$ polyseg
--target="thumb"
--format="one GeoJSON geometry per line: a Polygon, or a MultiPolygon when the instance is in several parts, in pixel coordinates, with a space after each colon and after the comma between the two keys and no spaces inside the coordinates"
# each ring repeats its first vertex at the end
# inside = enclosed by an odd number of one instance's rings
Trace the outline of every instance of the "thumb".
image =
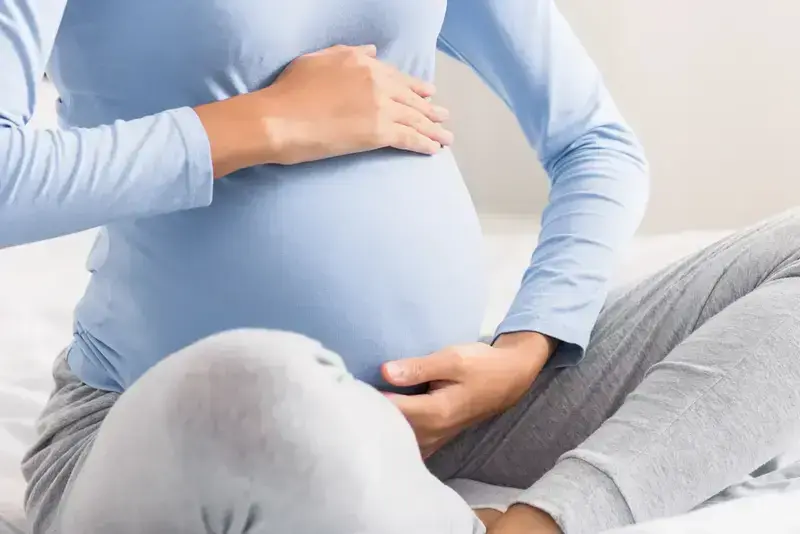
{"type": "Polygon", "coordinates": [[[365,54],[370,57],[375,58],[377,55],[377,47],[372,44],[367,45],[363,45],[355,47],[357,51],[361,52],[365,54]]]}
{"type": "Polygon", "coordinates": [[[385,363],[382,367],[382,373],[386,381],[395,386],[413,386],[435,381],[456,380],[460,374],[461,366],[461,357],[453,351],[441,351],[428,356],[394,361],[385,363]]]}

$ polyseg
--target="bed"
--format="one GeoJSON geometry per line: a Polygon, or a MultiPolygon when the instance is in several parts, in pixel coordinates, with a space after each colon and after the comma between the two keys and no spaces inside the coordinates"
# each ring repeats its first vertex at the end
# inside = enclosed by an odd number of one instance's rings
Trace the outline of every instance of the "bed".
{"type": "MultiPolygon", "coordinates": [[[[0,534],[23,533],[20,510],[24,487],[19,471],[19,460],[34,436],[34,419],[45,402],[51,387],[50,368],[54,358],[70,337],[72,308],[79,298],[87,280],[83,262],[93,237],[91,231],[58,239],[0,251],[0,404],[0,534]]],[[[797,458],[792,453],[759,474],[724,492],[702,509],[684,516],[623,529],[619,534],[709,533],[762,529],[771,533],[800,532],[800,515],[793,509],[800,504],[800,464],[793,463],[797,458]]],[[[484,223],[487,256],[491,274],[491,295],[485,325],[487,332],[499,322],[513,295],[536,238],[537,229],[534,221],[503,218],[485,218],[484,223]]],[[[638,238],[625,254],[616,284],[642,277],[668,263],[722,237],[728,232],[685,232],[677,234],[638,238]]]]}

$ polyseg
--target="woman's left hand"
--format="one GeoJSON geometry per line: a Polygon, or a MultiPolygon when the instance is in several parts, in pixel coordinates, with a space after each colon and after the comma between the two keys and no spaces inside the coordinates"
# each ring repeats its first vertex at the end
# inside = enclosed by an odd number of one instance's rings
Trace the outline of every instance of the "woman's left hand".
{"type": "Polygon", "coordinates": [[[503,412],[518,402],[527,391],[554,350],[557,342],[543,335],[531,331],[502,335],[493,346],[482,343],[475,343],[447,348],[427,356],[385,363],[382,370],[385,379],[394,386],[407,387],[430,383],[428,393],[410,396],[390,393],[384,393],[401,411],[414,429],[423,457],[428,457],[464,430],[471,426],[503,412]]]}

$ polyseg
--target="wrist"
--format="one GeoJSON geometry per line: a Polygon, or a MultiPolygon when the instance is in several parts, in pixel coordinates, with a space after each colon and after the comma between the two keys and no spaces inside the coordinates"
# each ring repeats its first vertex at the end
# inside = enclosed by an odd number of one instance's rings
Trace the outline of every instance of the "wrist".
{"type": "Polygon", "coordinates": [[[505,333],[498,336],[493,345],[498,348],[503,348],[516,349],[522,352],[533,354],[544,354],[546,360],[552,355],[558,345],[559,341],[544,334],[532,331],[515,332],[505,333]]]}
{"type": "Polygon", "coordinates": [[[265,133],[265,125],[264,110],[268,107],[261,104],[261,93],[252,93],[234,97],[226,100],[198,106],[194,108],[206,132],[210,147],[215,179],[225,176],[246,167],[267,163],[265,154],[269,154],[270,137],[265,133]]]}
{"type": "Polygon", "coordinates": [[[517,362],[517,369],[524,382],[529,385],[539,374],[554,351],[558,342],[546,335],[536,332],[513,332],[499,335],[493,344],[494,348],[508,352],[507,356],[517,362]]]}
{"type": "Polygon", "coordinates": [[[285,129],[282,125],[281,115],[279,111],[281,107],[281,97],[276,86],[271,86],[251,95],[257,99],[257,119],[260,137],[263,141],[260,154],[261,164],[281,164],[285,160],[280,156],[285,155],[287,147],[285,129]]]}

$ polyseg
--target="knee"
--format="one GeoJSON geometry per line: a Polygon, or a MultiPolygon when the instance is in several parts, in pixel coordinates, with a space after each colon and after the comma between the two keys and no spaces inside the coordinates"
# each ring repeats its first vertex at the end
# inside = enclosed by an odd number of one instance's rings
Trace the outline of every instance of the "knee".
{"type": "Polygon", "coordinates": [[[737,293],[748,292],[768,281],[786,278],[795,278],[800,276],[800,244],[800,209],[793,209],[777,215],[730,236],[697,256],[703,261],[703,274],[728,281],[737,286],[737,293]]]}
{"type": "Polygon", "coordinates": [[[177,352],[163,362],[165,368],[178,375],[207,376],[216,380],[227,380],[232,374],[237,376],[246,373],[262,379],[268,376],[274,380],[282,378],[292,380],[301,377],[314,379],[322,373],[339,378],[347,374],[344,363],[338,355],[328,350],[317,341],[300,334],[275,330],[242,329],[222,332],[201,340],[177,352]]]}
{"type": "Polygon", "coordinates": [[[800,209],[795,208],[782,213],[759,224],[752,229],[755,245],[750,250],[751,254],[771,259],[776,263],[778,268],[792,264],[796,264],[800,258],[800,245],[798,239],[800,235],[800,209]]]}
{"type": "Polygon", "coordinates": [[[214,414],[217,408],[225,410],[264,409],[277,404],[291,404],[304,395],[304,391],[310,389],[326,390],[334,387],[349,376],[340,357],[324,348],[319,342],[298,334],[278,331],[249,329],[230,331],[214,335],[185,348],[164,361],[159,378],[174,408],[183,416],[191,416],[191,411],[199,411],[205,415],[214,414]]]}
{"type": "Polygon", "coordinates": [[[285,375],[314,373],[317,369],[331,369],[342,373],[346,372],[342,359],[334,353],[326,349],[317,341],[300,334],[282,331],[258,329],[239,329],[219,333],[199,341],[179,351],[165,361],[166,365],[194,374],[222,372],[222,369],[235,370],[245,368],[249,370],[278,376],[285,375]]]}
{"type": "Polygon", "coordinates": [[[229,402],[235,400],[236,396],[254,387],[266,393],[273,392],[287,384],[300,383],[308,384],[323,381],[339,381],[348,376],[344,363],[339,356],[323,347],[319,342],[299,334],[272,330],[242,329],[220,333],[201,340],[181,350],[162,362],[160,372],[175,390],[192,386],[208,385],[218,394],[224,394],[229,402]]]}
{"type": "MultiPolygon", "coordinates": [[[[383,466],[375,435],[392,435],[386,443],[396,449],[400,440],[405,457],[415,457],[416,447],[411,430],[403,427],[402,417],[380,394],[349,376],[338,358],[307,337],[279,332],[244,330],[216,335],[185,348],[153,368],[123,394],[106,419],[71,496],[65,521],[79,526],[122,523],[137,530],[117,528],[113,532],[142,532],[141,524],[184,524],[186,517],[174,511],[189,504],[195,509],[207,509],[224,515],[229,499],[242,495],[255,500],[265,518],[282,517],[281,501],[274,500],[275,490],[294,491],[322,515],[332,517],[351,513],[347,504],[377,490],[372,485],[373,472],[363,470],[364,461],[383,466]],[[159,488],[159,492],[133,491],[129,488],[159,488]],[[188,496],[186,482],[193,481],[188,496]],[[136,518],[127,512],[137,510],[136,518]]],[[[205,531],[202,524],[174,530],[170,532],[205,531]]],[[[63,532],[104,532],[96,529],[74,527],[63,532]]]]}
{"type": "Polygon", "coordinates": [[[163,427],[163,432],[195,454],[202,452],[193,443],[213,443],[216,452],[229,451],[235,457],[244,451],[264,449],[260,444],[273,439],[311,412],[325,410],[326,399],[339,398],[338,392],[349,387],[353,380],[346,370],[340,358],[312,339],[292,333],[263,330],[236,330],[215,335],[182,349],[150,370],[123,395],[115,408],[118,413],[124,412],[128,424],[135,419],[150,427],[163,427]]]}

